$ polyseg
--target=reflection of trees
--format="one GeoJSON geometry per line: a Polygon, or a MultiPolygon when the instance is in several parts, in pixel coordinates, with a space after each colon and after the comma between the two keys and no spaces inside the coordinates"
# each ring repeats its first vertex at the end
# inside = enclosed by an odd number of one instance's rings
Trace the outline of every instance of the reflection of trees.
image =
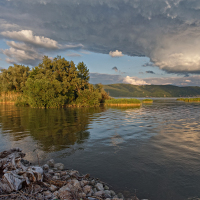
{"type": "Polygon", "coordinates": [[[40,148],[44,151],[58,151],[66,148],[77,143],[79,144],[84,142],[89,136],[88,125],[91,119],[90,116],[94,114],[102,111],[102,108],[83,108],[61,109],[42,109],[22,108],[18,108],[11,105],[0,105],[0,122],[2,125],[3,134],[9,134],[10,138],[15,141],[20,140],[30,135],[31,135],[34,140],[38,141],[40,148]]]}

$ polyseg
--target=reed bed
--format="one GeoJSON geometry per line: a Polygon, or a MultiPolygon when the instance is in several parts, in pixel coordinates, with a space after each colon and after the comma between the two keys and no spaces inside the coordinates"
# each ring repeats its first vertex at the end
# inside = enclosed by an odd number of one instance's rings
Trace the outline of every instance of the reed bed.
{"type": "Polygon", "coordinates": [[[11,92],[2,92],[0,95],[0,103],[15,104],[15,103],[17,100],[22,94],[20,93],[9,91],[11,92]]]}
{"type": "Polygon", "coordinates": [[[178,98],[177,101],[191,102],[200,102],[200,98],[178,98]]]}
{"type": "Polygon", "coordinates": [[[153,103],[153,100],[151,99],[145,99],[141,101],[143,102],[141,103],[153,103]]]}
{"type": "Polygon", "coordinates": [[[137,99],[112,99],[108,100],[105,100],[105,105],[114,106],[139,106],[141,105],[141,101],[137,99]]]}

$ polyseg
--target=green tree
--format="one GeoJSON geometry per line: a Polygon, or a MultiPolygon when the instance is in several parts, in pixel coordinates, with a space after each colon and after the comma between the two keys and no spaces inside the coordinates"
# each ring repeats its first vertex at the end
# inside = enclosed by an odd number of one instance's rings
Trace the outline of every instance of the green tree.
{"type": "Polygon", "coordinates": [[[25,67],[24,65],[18,65],[14,64],[13,68],[11,65],[8,69],[1,69],[0,79],[1,83],[1,90],[5,92],[11,91],[22,92],[23,88],[24,87],[28,77],[30,69],[29,67],[25,67]]]}

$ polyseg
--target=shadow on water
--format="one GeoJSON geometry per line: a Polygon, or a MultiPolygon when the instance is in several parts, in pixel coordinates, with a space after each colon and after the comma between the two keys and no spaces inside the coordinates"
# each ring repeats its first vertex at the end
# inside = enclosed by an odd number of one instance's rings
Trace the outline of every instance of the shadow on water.
{"type": "Polygon", "coordinates": [[[46,152],[59,151],[69,147],[69,146],[82,143],[89,138],[88,124],[93,120],[91,116],[96,113],[102,112],[105,109],[101,107],[95,108],[81,108],[51,109],[36,109],[26,107],[24,108],[19,108],[12,105],[8,105],[4,105],[0,105],[0,122],[3,136],[9,136],[9,140],[16,141],[24,140],[26,137],[31,136],[33,140],[37,142],[38,146],[41,150],[46,152]]]}

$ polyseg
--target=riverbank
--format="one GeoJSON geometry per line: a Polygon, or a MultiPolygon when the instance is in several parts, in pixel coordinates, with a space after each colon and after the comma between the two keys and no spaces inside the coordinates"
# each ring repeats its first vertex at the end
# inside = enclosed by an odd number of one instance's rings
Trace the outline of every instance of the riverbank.
{"type": "MultiPolygon", "coordinates": [[[[41,200],[45,199],[54,200],[58,199],[65,200],[63,199],[72,200],[104,200],[102,199],[111,200],[124,200],[124,197],[122,193],[117,194],[112,190],[111,190],[109,185],[103,182],[97,178],[92,178],[89,174],[81,175],[78,171],[74,170],[65,169],[64,164],[60,163],[55,163],[53,159],[49,160],[45,165],[41,166],[32,166],[28,161],[23,159],[25,155],[20,148],[15,148],[0,153],[0,199],[36,199],[41,200]]],[[[132,200],[139,200],[135,195],[132,200]]],[[[131,198],[127,199],[131,200],[131,198]]]]}

